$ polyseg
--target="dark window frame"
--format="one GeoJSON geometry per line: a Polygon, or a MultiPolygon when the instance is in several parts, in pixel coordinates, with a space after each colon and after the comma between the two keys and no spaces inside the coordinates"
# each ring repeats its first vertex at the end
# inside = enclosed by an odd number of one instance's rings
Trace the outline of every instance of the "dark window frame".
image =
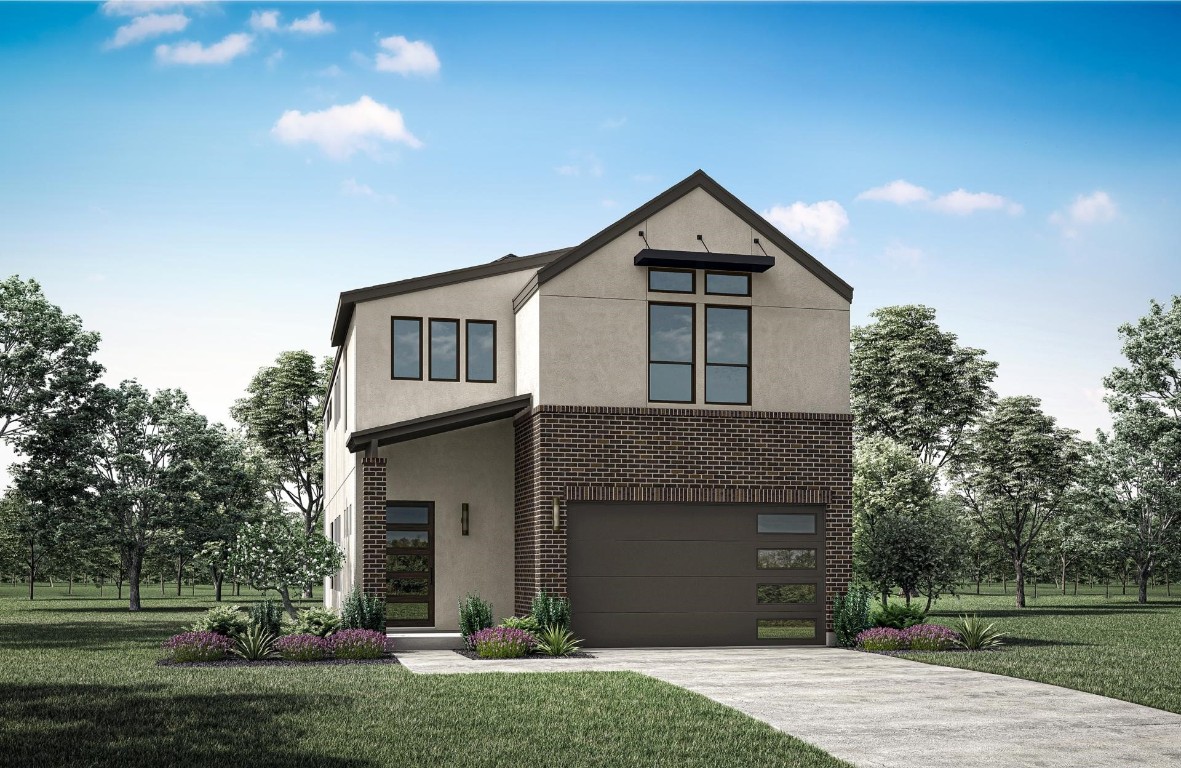
{"type": "Polygon", "coordinates": [[[819,513],[811,511],[777,511],[775,512],[760,512],[755,515],[755,531],[757,536],[793,536],[814,537],[818,535],[822,524],[819,513]],[[785,516],[811,517],[813,521],[813,530],[809,532],[765,531],[759,530],[760,517],[785,516]]]}
{"type": "Polygon", "coordinates": [[[497,347],[498,336],[497,321],[493,320],[485,320],[465,319],[464,324],[464,344],[465,348],[464,369],[464,381],[475,383],[497,383],[497,366],[498,362],[497,347]],[[471,368],[471,356],[472,346],[470,342],[470,328],[473,324],[480,325],[490,325],[492,329],[492,377],[488,379],[473,379],[470,374],[471,368]]]}
{"type": "Polygon", "coordinates": [[[648,402],[657,403],[696,404],[697,312],[695,303],[653,301],[649,301],[647,315],[647,341],[646,394],[648,402]],[[652,352],[651,307],[655,305],[685,307],[690,309],[691,323],[691,358],[689,363],[671,361],[652,361],[652,352]],[[665,400],[652,398],[651,383],[651,372],[653,363],[657,364],[689,366],[690,370],[690,400],[665,400]]]}
{"type": "Polygon", "coordinates": [[[708,336],[709,309],[739,310],[745,311],[747,319],[747,344],[746,353],[747,361],[746,365],[730,363],[709,363],[708,341],[703,356],[704,388],[703,399],[705,404],[717,405],[748,406],[752,405],[753,391],[753,307],[745,304],[703,304],[703,332],[708,336]],[[744,402],[720,401],[709,400],[708,373],[710,366],[720,367],[745,368],[747,372],[746,379],[746,397],[744,402]]]}
{"type": "Polygon", "coordinates": [[[463,351],[459,348],[461,343],[461,320],[457,318],[429,317],[427,321],[427,332],[426,345],[428,354],[427,359],[427,376],[429,381],[438,381],[457,382],[461,381],[461,373],[460,369],[463,351]],[[453,323],[455,328],[455,339],[456,343],[455,358],[455,378],[435,377],[433,373],[433,326],[435,322],[444,323],[453,323]]]}
{"type": "Polygon", "coordinates": [[[669,293],[681,295],[696,295],[697,291],[696,270],[689,269],[654,267],[649,267],[647,278],[647,290],[651,293],[669,293]],[[681,291],[665,289],[652,289],[651,274],[655,272],[674,273],[689,274],[691,279],[691,288],[687,291],[681,291]]]}
{"type": "Polygon", "coordinates": [[[392,380],[412,380],[421,381],[423,377],[423,363],[424,359],[423,350],[424,338],[422,317],[404,316],[391,316],[391,367],[390,371],[392,380]],[[418,336],[419,340],[418,347],[418,374],[414,376],[396,376],[396,341],[397,337],[395,331],[396,321],[412,321],[417,323],[419,331],[418,336]]]}
{"type": "Polygon", "coordinates": [[[821,548],[819,544],[769,544],[765,546],[757,546],[755,553],[755,572],[802,572],[817,571],[821,566],[821,548]],[[763,551],[777,551],[780,550],[812,551],[814,565],[810,567],[778,566],[762,566],[759,553],[763,551]]]}
{"type": "Polygon", "coordinates": [[[704,294],[717,296],[748,297],[752,297],[752,290],[753,274],[746,272],[737,272],[717,270],[706,270],[703,279],[704,294]],[[709,291],[709,277],[712,275],[729,276],[744,276],[747,280],[747,288],[745,293],[734,293],[709,291]]]}
{"type": "MultiPolygon", "coordinates": [[[[435,502],[428,501],[387,500],[385,504],[386,511],[391,507],[404,507],[413,508],[424,507],[428,510],[427,523],[423,524],[405,523],[385,523],[385,530],[427,531],[428,536],[427,545],[423,547],[411,547],[403,548],[398,551],[398,555],[420,555],[429,558],[429,571],[391,571],[383,569],[386,584],[391,579],[427,579],[428,589],[426,595],[392,595],[386,590],[385,603],[426,603],[428,616],[424,619],[412,619],[392,620],[387,617],[385,623],[387,627],[434,626],[435,616],[435,502]]],[[[383,558],[389,556],[383,551],[383,558]]],[[[389,549],[383,543],[383,548],[389,549]]]]}

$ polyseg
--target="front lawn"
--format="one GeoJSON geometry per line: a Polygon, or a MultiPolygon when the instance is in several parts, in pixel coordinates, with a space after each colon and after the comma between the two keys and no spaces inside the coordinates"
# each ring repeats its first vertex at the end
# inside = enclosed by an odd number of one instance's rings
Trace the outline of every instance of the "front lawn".
{"type": "Polygon", "coordinates": [[[145,589],[144,612],[128,614],[125,603],[109,599],[62,597],[61,590],[38,587],[39,600],[31,603],[8,590],[0,599],[0,752],[5,766],[137,766],[230,764],[240,768],[292,766],[492,766],[517,765],[612,766],[782,766],[828,768],[847,765],[760,722],[682,689],[633,673],[568,673],[419,676],[396,665],[347,666],[182,668],[156,667],[161,642],[212,604],[207,597],[163,598],[145,589]]]}
{"type": "Polygon", "coordinates": [[[905,658],[1039,681],[1130,701],[1181,714],[1181,593],[1167,598],[1164,588],[1151,590],[1147,606],[1135,603],[1134,588],[1125,597],[1116,588],[1108,599],[1101,590],[1080,589],[1080,596],[1061,596],[1042,584],[1037,599],[1032,599],[1032,584],[1028,589],[1026,609],[1013,608],[1013,596],[1001,594],[1000,585],[985,587],[988,594],[938,600],[929,620],[950,625],[959,614],[974,613],[993,621],[1008,635],[1006,648],[999,652],[975,653],[904,653],[905,658]]]}

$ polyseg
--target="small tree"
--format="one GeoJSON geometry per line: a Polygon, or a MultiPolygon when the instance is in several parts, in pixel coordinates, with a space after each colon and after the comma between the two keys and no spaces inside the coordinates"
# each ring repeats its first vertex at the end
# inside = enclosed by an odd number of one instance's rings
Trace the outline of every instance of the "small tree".
{"type": "Polygon", "coordinates": [[[237,535],[229,560],[230,567],[238,578],[259,590],[275,590],[281,597],[284,608],[293,620],[298,616],[291,599],[291,589],[300,589],[306,584],[321,580],[340,569],[344,554],[337,545],[318,532],[305,533],[301,525],[280,513],[275,513],[257,522],[245,522],[237,535]]]}

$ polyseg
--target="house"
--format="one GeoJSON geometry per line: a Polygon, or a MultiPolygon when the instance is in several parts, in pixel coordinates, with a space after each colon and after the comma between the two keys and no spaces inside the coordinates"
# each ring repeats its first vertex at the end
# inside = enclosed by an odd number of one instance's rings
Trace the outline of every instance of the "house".
{"type": "Polygon", "coordinates": [[[336,607],[354,585],[385,597],[388,626],[456,631],[458,599],[472,591],[493,602],[497,617],[526,613],[538,590],[571,597],[573,630],[591,646],[693,646],[831,642],[831,598],[846,589],[851,567],[851,418],[849,398],[850,286],[700,170],[579,245],[341,293],[331,337],[337,352],[325,420],[325,530],[348,553],[343,570],[326,584],[326,604],[336,607]]]}

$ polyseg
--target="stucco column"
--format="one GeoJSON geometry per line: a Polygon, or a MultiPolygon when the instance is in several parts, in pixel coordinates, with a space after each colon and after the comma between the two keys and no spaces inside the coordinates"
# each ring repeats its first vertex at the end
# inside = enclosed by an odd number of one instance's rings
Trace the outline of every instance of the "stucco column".
{"type": "Polygon", "coordinates": [[[361,500],[362,544],[361,585],[364,592],[378,596],[384,600],[386,585],[385,578],[386,534],[385,510],[387,487],[386,458],[364,457],[361,461],[361,500]]]}

